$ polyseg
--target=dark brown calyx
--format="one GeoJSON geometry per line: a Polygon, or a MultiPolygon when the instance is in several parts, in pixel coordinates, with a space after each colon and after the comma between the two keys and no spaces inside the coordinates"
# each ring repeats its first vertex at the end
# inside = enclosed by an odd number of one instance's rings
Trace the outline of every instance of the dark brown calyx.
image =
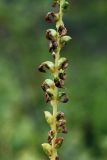
{"type": "Polygon", "coordinates": [[[58,46],[57,42],[55,41],[50,41],[49,44],[49,52],[51,52],[51,53],[56,51],[56,50],[58,46]]]}
{"type": "Polygon", "coordinates": [[[55,77],[54,82],[56,86],[56,87],[61,88],[63,88],[64,84],[64,80],[57,78],[56,79],[55,77]]]}
{"type": "Polygon", "coordinates": [[[69,64],[67,58],[63,57],[59,59],[58,64],[58,69],[61,73],[62,72],[66,69],[67,69],[67,68],[69,64]]]}
{"type": "Polygon", "coordinates": [[[61,68],[62,69],[66,69],[67,68],[69,64],[67,59],[62,63],[61,68]]]}
{"type": "Polygon", "coordinates": [[[61,25],[60,27],[59,25],[58,31],[60,36],[65,36],[67,33],[67,28],[66,30],[65,26],[61,25]]]}
{"type": "Polygon", "coordinates": [[[50,102],[51,101],[51,97],[49,96],[47,92],[45,94],[45,99],[46,103],[50,102]]]}
{"type": "Polygon", "coordinates": [[[41,86],[41,88],[42,88],[45,93],[46,91],[49,87],[49,85],[47,83],[43,82],[41,86]]]}
{"type": "Polygon", "coordinates": [[[65,127],[66,123],[65,117],[63,112],[59,112],[56,117],[57,123],[56,128],[57,126],[57,130],[59,133],[63,133],[66,134],[68,132],[66,126],[65,127]]]}
{"type": "Polygon", "coordinates": [[[40,66],[39,64],[38,70],[41,72],[46,73],[46,70],[50,68],[49,67],[47,64],[41,64],[40,66]]]}
{"type": "Polygon", "coordinates": [[[55,160],[59,160],[59,159],[58,155],[55,160]]]}
{"type": "Polygon", "coordinates": [[[48,12],[45,19],[48,23],[57,22],[58,18],[58,13],[50,12],[48,12]]]}
{"type": "Polygon", "coordinates": [[[59,75],[58,75],[60,79],[65,80],[67,76],[65,72],[66,71],[61,70],[59,73],[59,75]]]}
{"type": "Polygon", "coordinates": [[[50,30],[48,31],[46,31],[46,37],[48,40],[52,40],[52,35],[50,30]]]}
{"type": "Polygon", "coordinates": [[[64,113],[63,112],[59,112],[59,114],[58,112],[56,118],[58,122],[60,119],[64,119],[64,113]]]}
{"type": "Polygon", "coordinates": [[[60,92],[59,95],[59,101],[63,103],[67,103],[69,100],[69,99],[65,92],[60,92]]]}
{"type": "Polygon", "coordinates": [[[54,0],[53,5],[52,3],[52,7],[56,7],[58,4],[59,6],[60,0],[54,0]]]}
{"type": "Polygon", "coordinates": [[[57,38],[57,33],[55,29],[48,29],[46,32],[46,38],[49,40],[56,40],[57,38]]]}
{"type": "Polygon", "coordinates": [[[48,133],[48,143],[51,144],[52,144],[52,139],[53,139],[55,134],[53,130],[50,130],[48,133]]]}
{"type": "Polygon", "coordinates": [[[60,137],[56,138],[55,142],[55,146],[56,148],[60,148],[61,147],[64,140],[64,138],[63,137],[60,137]]]}

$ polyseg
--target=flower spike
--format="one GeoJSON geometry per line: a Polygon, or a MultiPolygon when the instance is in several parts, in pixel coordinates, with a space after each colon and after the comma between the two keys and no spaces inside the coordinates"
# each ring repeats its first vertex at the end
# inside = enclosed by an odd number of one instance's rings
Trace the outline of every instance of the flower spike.
{"type": "Polygon", "coordinates": [[[45,116],[45,118],[50,127],[50,131],[48,133],[47,143],[42,144],[43,149],[49,158],[51,160],[59,160],[59,158],[57,150],[62,146],[64,139],[64,138],[59,135],[61,133],[66,134],[67,132],[65,116],[63,112],[58,112],[58,105],[60,102],[65,103],[67,103],[69,99],[68,98],[67,94],[63,91],[60,90],[65,88],[64,87],[64,83],[66,79],[66,71],[68,67],[68,59],[64,57],[62,57],[60,53],[62,49],[67,43],[67,42],[71,40],[71,36],[68,36],[68,32],[64,24],[63,20],[63,16],[69,5],[69,3],[65,0],[53,0],[53,5],[52,5],[55,9],[55,7],[59,8],[59,11],[55,12],[56,11],[48,12],[45,18],[45,20],[49,23],[55,23],[56,25],[56,29],[47,29],[46,32],[46,39],[48,40],[49,44],[49,51],[52,55],[54,59],[53,62],[49,61],[43,62],[38,68],[39,72],[47,73],[48,69],[51,73],[53,77],[52,79],[47,79],[42,83],[41,88],[43,89],[45,97],[46,102],[51,104],[53,112],[51,113],[47,111],[44,112],[45,116]]]}

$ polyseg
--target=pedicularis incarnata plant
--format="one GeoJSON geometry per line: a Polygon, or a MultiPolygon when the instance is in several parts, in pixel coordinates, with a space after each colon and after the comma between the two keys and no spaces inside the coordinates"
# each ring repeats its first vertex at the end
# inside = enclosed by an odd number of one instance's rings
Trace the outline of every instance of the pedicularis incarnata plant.
{"type": "Polygon", "coordinates": [[[54,60],[54,62],[48,61],[42,63],[39,67],[39,71],[44,73],[48,70],[50,71],[53,77],[52,79],[46,79],[42,84],[42,88],[45,94],[45,98],[47,103],[50,102],[51,105],[53,110],[53,114],[47,111],[44,112],[47,123],[50,125],[50,130],[48,133],[48,143],[43,143],[42,145],[43,149],[49,158],[51,160],[59,160],[58,154],[57,152],[58,148],[60,148],[64,140],[64,138],[60,136],[62,132],[63,133],[67,133],[66,122],[65,117],[63,112],[58,112],[58,110],[57,110],[59,102],[65,103],[68,102],[68,98],[66,94],[63,90],[64,90],[64,82],[66,78],[66,70],[68,66],[68,62],[67,58],[61,56],[60,54],[61,50],[65,45],[71,38],[71,37],[67,35],[67,30],[64,24],[63,20],[63,16],[65,12],[69,5],[69,3],[65,0],[54,0],[53,5],[54,9],[59,11],[53,12],[48,12],[46,16],[46,21],[50,23],[52,23],[51,22],[56,24],[56,29],[48,29],[46,32],[46,37],[49,42],[49,51],[52,55],[54,60]],[[62,91],[60,90],[63,89],[62,91]]]}

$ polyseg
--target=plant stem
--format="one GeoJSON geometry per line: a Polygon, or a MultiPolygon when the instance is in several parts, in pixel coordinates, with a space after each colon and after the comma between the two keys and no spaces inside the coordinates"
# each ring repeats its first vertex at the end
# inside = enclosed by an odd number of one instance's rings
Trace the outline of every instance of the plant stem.
{"type": "MultiPolygon", "coordinates": [[[[52,155],[50,159],[51,160],[56,160],[57,155],[58,157],[57,152],[57,150],[55,146],[55,141],[57,137],[57,133],[56,122],[57,111],[58,105],[58,99],[57,101],[58,93],[58,89],[56,86],[56,92],[55,90],[56,95],[55,98],[51,103],[51,104],[53,108],[53,117],[54,119],[52,129],[53,130],[55,135],[54,136],[53,140],[52,141],[52,155]]],[[[57,25],[56,25],[58,36],[57,38],[58,48],[55,58],[55,69],[54,78],[57,77],[58,77],[58,72],[59,74],[58,67],[58,61],[60,58],[60,53],[61,49],[60,42],[60,36],[59,34],[57,25]]],[[[60,4],[59,15],[59,20],[58,24],[60,27],[63,23],[63,20],[62,22],[63,15],[61,6],[62,4],[65,0],[60,0],[60,4]]]]}
{"type": "MultiPolygon", "coordinates": [[[[57,149],[55,147],[55,142],[57,135],[56,121],[57,110],[57,106],[58,104],[57,100],[55,100],[52,102],[53,110],[53,117],[54,119],[52,129],[54,132],[54,137],[52,141],[52,153],[51,160],[55,160],[57,156],[57,149]]],[[[55,92],[58,93],[58,91],[55,92]]]]}

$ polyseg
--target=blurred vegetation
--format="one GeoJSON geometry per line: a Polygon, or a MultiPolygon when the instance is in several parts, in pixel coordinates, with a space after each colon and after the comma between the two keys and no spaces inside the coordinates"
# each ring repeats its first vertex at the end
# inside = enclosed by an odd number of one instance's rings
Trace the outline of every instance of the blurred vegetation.
{"type": "MultiPolygon", "coordinates": [[[[42,62],[51,58],[51,56],[48,52],[48,45],[45,39],[45,29],[52,27],[45,23],[44,18],[47,12],[52,9],[50,7],[52,1],[45,0],[0,0],[0,160],[40,160],[47,159],[44,154],[41,148],[41,143],[47,140],[47,132],[49,129],[45,121],[43,113],[44,110],[51,110],[50,106],[45,104],[40,86],[42,81],[49,76],[48,74],[44,75],[40,74],[37,70],[38,65],[42,62]]],[[[69,132],[65,139],[64,144],[59,153],[62,160],[107,160],[107,46],[106,42],[107,26],[107,0],[90,0],[92,1],[84,0],[79,1],[73,0],[69,0],[71,6],[64,19],[70,35],[72,35],[73,40],[67,46],[61,54],[69,59],[70,65],[68,71],[68,78],[65,85],[71,101],[66,105],[59,106],[59,110],[64,111],[66,115],[68,123],[69,132]]]]}

